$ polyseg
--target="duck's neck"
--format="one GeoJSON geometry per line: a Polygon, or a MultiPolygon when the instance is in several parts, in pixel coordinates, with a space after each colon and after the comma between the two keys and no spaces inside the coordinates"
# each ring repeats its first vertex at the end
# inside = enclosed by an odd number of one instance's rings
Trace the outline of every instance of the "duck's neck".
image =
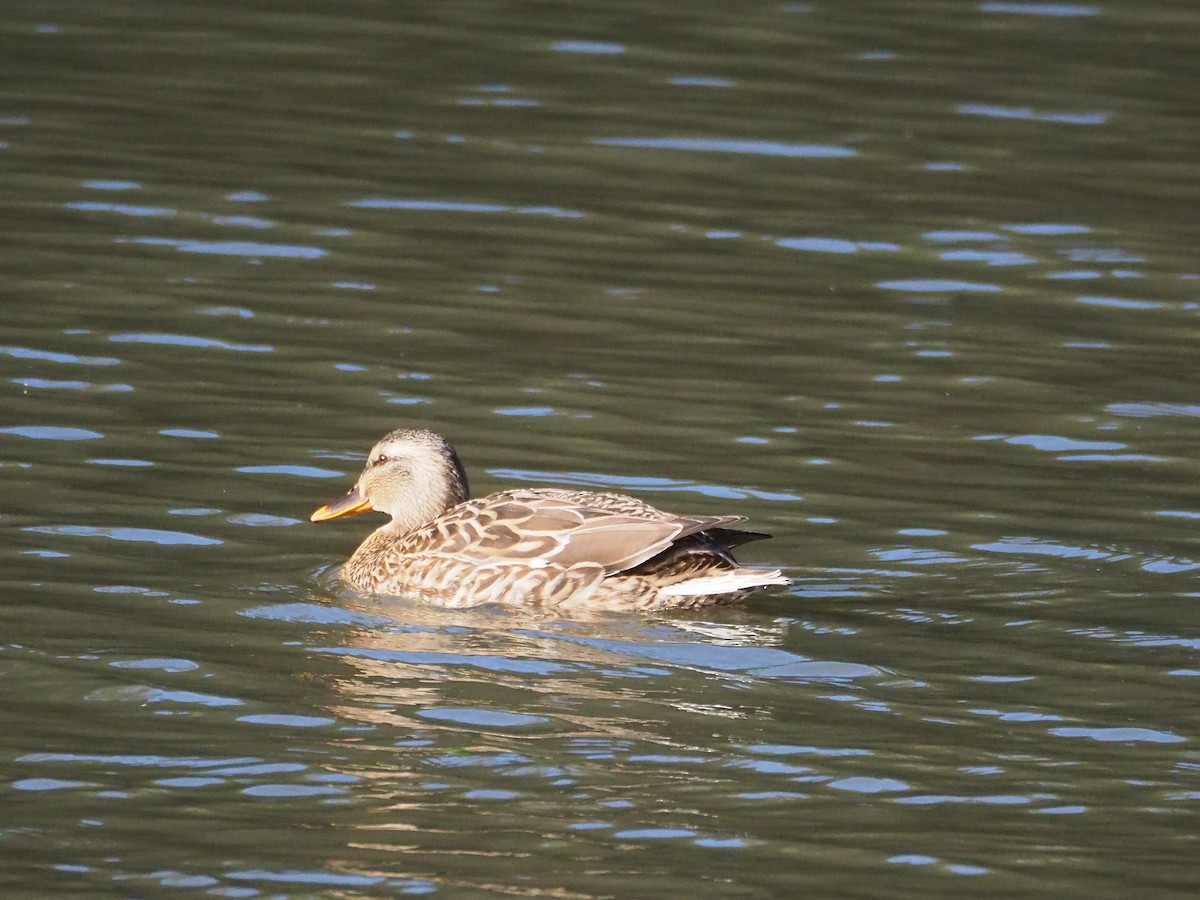
{"type": "Polygon", "coordinates": [[[394,553],[396,545],[403,537],[405,533],[396,527],[396,523],[392,521],[385,524],[374,531],[358,546],[343,568],[342,575],[351,584],[361,590],[372,590],[376,588],[380,579],[388,572],[387,559],[394,553]]]}

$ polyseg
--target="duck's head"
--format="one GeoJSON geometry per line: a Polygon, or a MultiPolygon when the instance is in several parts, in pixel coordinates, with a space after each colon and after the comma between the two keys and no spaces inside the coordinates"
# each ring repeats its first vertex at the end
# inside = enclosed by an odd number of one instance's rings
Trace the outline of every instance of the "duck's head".
{"type": "Polygon", "coordinates": [[[385,436],[370,451],[366,465],[355,486],[344,497],[313,512],[310,519],[315,522],[375,509],[390,515],[395,526],[405,532],[430,521],[468,497],[468,486],[465,472],[456,452],[444,438],[431,431],[419,429],[398,429],[385,436]]]}

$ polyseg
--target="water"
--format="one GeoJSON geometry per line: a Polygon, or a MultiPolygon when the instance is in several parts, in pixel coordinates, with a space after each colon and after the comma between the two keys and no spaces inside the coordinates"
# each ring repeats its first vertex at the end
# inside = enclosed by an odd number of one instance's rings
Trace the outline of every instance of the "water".
{"type": "Polygon", "coordinates": [[[233,3],[13,4],[0,25],[0,165],[4,169],[0,461],[4,487],[0,630],[0,882],[6,895],[445,896],[1115,896],[1194,893],[1198,824],[1197,431],[1196,12],[1189,3],[767,4],[715,7],[414,4],[261,12],[233,3]],[[775,539],[745,548],[747,562],[784,568],[796,583],[735,608],[648,617],[437,609],[351,597],[332,576],[372,522],[308,524],[308,512],[346,490],[373,440],[401,423],[442,429],[459,447],[478,492],[531,483],[613,487],[679,512],[744,514],[775,539]]]}

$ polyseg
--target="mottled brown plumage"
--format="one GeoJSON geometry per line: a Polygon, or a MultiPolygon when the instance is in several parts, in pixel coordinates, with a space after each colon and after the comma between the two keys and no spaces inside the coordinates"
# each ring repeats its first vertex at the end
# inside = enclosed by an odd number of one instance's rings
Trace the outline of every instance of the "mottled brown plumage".
{"type": "Polygon", "coordinates": [[[745,517],[672,515],[626,495],[550,488],[508,490],[469,500],[466,474],[454,450],[440,435],[424,430],[399,428],[374,446],[356,486],[342,500],[314,511],[313,522],[372,509],[390,514],[393,520],[376,530],[361,544],[342,569],[342,578],[356,589],[370,593],[413,596],[450,608],[496,603],[623,609],[687,608],[734,602],[755,588],[790,583],[778,570],[741,569],[730,552],[733,546],[768,535],[734,529],[745,517]]]}

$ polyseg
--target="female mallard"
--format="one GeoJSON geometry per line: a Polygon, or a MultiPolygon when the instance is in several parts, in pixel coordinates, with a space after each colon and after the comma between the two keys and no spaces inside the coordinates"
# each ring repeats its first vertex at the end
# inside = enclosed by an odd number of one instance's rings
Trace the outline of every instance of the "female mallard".
{"type": "Polygon", "coordinates": [[[343,580],[362,592],[418,597],[444,607],[465,607],[487,603],[534,604],[621,609],[689,608],[734,602],[755,588],[791,583],[779,570],[739,568],[730,552],[733,547],[768,535],[729,528],[746,520],[741,516],[690,516],[669,514],[634,498],[618,494],[549,488],[509,490],[470,500],[466,475],[457,453],[442,436],[424,429],[397,429],[375,444],[355,487],[339,500],[316,510],[310,518],[315,522],[374,509],[391,515],[391,521],[374,531],[356,550],[342,569],[343,580]]]}

